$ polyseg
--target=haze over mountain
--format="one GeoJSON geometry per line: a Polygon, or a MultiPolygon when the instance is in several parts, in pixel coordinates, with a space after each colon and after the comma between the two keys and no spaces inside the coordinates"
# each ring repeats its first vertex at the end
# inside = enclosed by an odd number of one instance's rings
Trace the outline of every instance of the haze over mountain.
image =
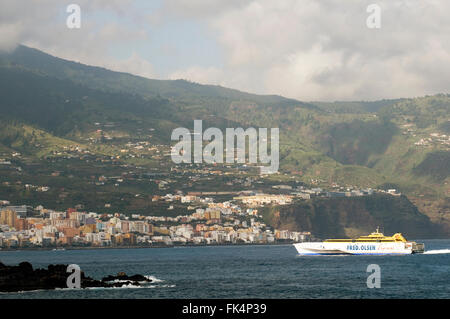
{"type": "MultiPolygon", "coordinates": [[[[449,94],[390,100],[323,103],[319,102],[303,102],[274,95],[267,96],[251,94],[218,86],[202,85],[182,80],[154,80],[63,60],[25,46],[19,46],[14,52],[0,54],[0,151],[17,151],[32,157],[43,158],[59,146],[74,143],[81,145],[99,129],[95,123],[115,123],[117,132],[124,136],[140,136],[150,128],[157,142],[169,144],[171,131],[178,126],[192,128],[194,119],[202,119],[205,127],[280,127],[280,155],[281,171],[307,183],[314,181],[349,186],[398,189],[425,214],[448,231],[450,227],[450,141],[450,98],[449,94]]],[[[90,148],[91,152],[115,155],[119,150],[111,146],[110,148],[90,148]]]]}

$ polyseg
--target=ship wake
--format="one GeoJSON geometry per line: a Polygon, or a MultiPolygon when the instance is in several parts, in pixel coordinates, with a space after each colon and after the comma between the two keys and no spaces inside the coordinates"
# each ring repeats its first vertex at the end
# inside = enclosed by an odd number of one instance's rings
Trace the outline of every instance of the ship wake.
{"type": "Polygon", "coordinates": [[[439,250],[434,250],[426,251],[422,254],[448,254],[450,253],[450,249],[441,249],[439,250]]]}

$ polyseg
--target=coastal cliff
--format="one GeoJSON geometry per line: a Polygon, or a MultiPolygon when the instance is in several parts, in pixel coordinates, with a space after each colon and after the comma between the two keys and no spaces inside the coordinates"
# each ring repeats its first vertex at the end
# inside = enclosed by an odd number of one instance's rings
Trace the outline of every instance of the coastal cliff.
{"type": "Polygon", "coordinates": [[[275,206],[263,209],[263,216],[268,224],[278,229],[285,229],[293,231],[310,231],[315,237],[323,239],[330,238],[350,238],[367,234],[373,231],[379,226],[385,234],[389,235],[398,232],[403,233],[408,239],[419,238],[443,238],[449,235],[441,227],[432,223],[428,217],[420,212],[405,196],[396,196],[377,194],[372,196],[332,198],[317,198],[304,201],[295,201],[292,205],[280,206],[275,206]]]}

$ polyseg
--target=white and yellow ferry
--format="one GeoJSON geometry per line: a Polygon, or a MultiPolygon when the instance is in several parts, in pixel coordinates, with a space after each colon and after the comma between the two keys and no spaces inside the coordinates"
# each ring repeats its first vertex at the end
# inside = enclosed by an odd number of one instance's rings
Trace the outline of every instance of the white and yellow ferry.
{"type": "Polygon", "coordinates": [[[401,233],[397,233],[391,236],[384,236],[384,234],[379,232],[378,227],[377,230],[369,235],[360,237],[355,239],[329,239],[322,242],[311,242],[295,243],[294,245],[300,255],[378,255],[401,254],[405,254],[424,253],[424,244],[408,241],[403,237],[401,233]]]}

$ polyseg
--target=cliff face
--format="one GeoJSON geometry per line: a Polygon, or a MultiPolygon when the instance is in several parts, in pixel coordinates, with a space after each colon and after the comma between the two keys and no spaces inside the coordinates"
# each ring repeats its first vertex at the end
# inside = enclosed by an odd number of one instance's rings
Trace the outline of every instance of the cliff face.
{"type": "Polygon", "coordinates": [[[306,201],[300,201],[288,206],[281,206],[269,208],[264,211],[264,215],[268,223],[277,229],[287,229],[293,231],[310,231],[316,237],[324,239],[329,238],[342,238],[353,237],[367,234],[375,230],[378,225],[387,236],[400,231],[407,239],[420,238],[437,238],[448,237],[448,233],[438,225],[432,223],[428,217],[420,212],[405,196],[397,197],[381,194],[371,196],[346,198],[319,198],[306,201]]]}

